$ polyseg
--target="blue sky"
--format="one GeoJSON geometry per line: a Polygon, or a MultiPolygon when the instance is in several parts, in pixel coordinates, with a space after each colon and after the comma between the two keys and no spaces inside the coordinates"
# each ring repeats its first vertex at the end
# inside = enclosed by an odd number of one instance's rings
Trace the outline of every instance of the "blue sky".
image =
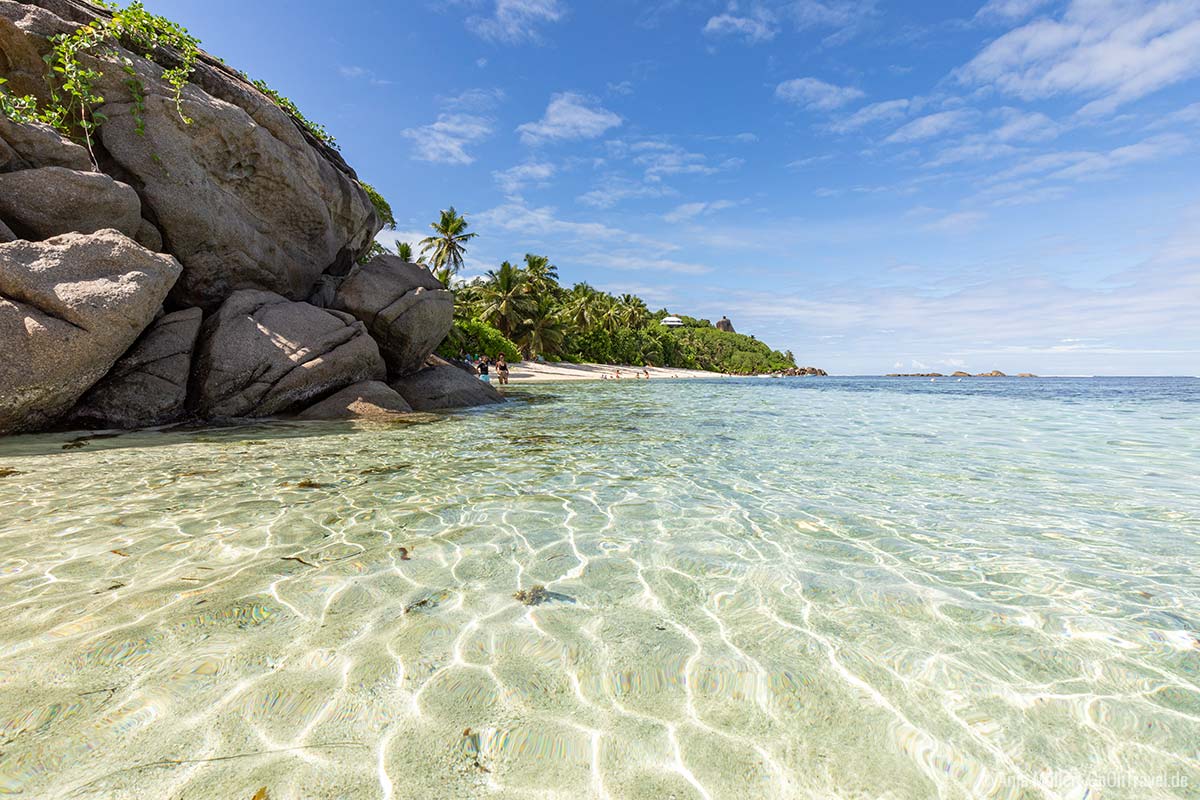
{"type": "Polygon", "coordinates": [[[477,274],[530,251],[551,256],[566,282],[585,281],[610,291],[639,293],[654,307],[706,317],[730,316],[738,328],[838,374],[999,369],[1047,374],[1200,374],[1200,3],[1195,0],[984,0],[922,3],[879,0],[642,0],[466,0],[326,3],[313,0],[147,0],[147,7],[184,23],[210,51],[274,86],[335,134],[348,161],[391,201],[404,239],[417,239],[440,208],[455,204],[480,232],[466,271],[477,274]]]}

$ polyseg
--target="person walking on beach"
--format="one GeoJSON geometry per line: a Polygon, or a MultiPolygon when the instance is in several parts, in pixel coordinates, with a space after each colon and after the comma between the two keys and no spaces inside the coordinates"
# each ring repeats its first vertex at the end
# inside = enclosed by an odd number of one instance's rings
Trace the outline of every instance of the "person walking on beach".
{"type": "Polygon", "coordinates": [[[486,355],[481,357],[477,367],[480,379],[486,383],[490,383],[489,368],[489,360],[486,355]]]}
{"type": "Polygon", "coordinates": [[[505,356],[502,354],[497,357],[496,366],[497,373],[500,385],[507,385],[509,377],[509,368],[505,356]]]}

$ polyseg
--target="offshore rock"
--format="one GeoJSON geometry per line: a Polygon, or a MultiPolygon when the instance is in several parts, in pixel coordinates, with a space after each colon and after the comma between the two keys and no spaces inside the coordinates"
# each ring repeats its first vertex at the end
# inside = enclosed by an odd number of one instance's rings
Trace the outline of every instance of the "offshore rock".
{"type": "Polygon", "coordinates": [[[262,417],[297,410],[341,388],[364,381],[385,379],[386,369],[378,348],[361,322],[342,312],[320,309],[305,303],[290,301],[275,293],[243,289],[233,294],[203,326],[192,375],[195,411],[203,418],[262,417]]]}
{"type": "Polygon", "coordinates": [[[0,245],[0,339],[5,349],[0,364],[0,433],[35,430],[53,423],[98,381],[148,326],[180,273],[180,264],[169,256],[152,253],[116,230],[105,230],[90,234],[68,234],[40,242],[18,241],[0,245]]]}
{"type": "Polygon", "coordinates": [[[334,297],[332,307],[349,313],[366,324],[368,330],[379,345],[391,377],[400,377],[418,370],[450,331],[453,324],[453,296],[424,266],[403,261],[397,256],[383,255],[356,267],[341,283],[334,297]]]}
{"type": "Polygon", "coordinates": [[[180,421],[186,414],[186,399],[193,352],[202,321],[200,308],[191,308],[161,316],[142,335],[134,345],[84,397],[70,415],[69,423],[85,427],[129,429],[162,425],[180,421]]]}

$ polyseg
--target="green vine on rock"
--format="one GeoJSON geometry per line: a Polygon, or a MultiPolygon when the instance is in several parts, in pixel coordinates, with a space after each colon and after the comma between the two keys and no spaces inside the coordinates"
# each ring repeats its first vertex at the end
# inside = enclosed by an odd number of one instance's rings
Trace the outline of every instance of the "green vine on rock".
{"type": "Polygon", "coordinates": [[[371,185],[359,179],[358,183],[364,189],[376,211],[379,218],[384,227],[389,230],[396,230],[396,221],[390,205],[382,195],[371,185]]]}
{"type": "MultiPolygon", "coordinates": [[[[41,109],[35,95],[14,96],[4,88],[5,79],[0,78],[0,112],[17,122],[39,122],[49,124],[66,136],[82,140],[95,159],[92,145],[96,131],[105,120],[103,113],[95,110],[106,101],[96,88],[104,73],[98,68],[86,66],[81,57],[90,56],[100,62],[115,61],[127,76],[124,83],[131,96],[133,118],[139,135],[145,134],[145,89],[133,61],[121,49],[131,51],[163,67],[161,77],[172,89],[176,109],[185,125],[193,121],[184,113],[182,95],[184,88],[191,78],[200,55],[199,40],[177,23],[147,11],[141,2],[135,1],[124,8],[105,0],[93,0],[111,12],[111,17],[96,19],[70,32],[47,37],[52,49],[45,57],[49,103],[41,109]]],[[[336,149],[336,140],[323,126],[306,118],[292,101],[258,80],[243,75],[318,140],[336,149]]]]}
{"type": "Polygon", "coordinates": [[[145,89],[131,59],[122,53],[121,47],[143,54],[147,60],[154,61],[156,53],[174,50],[178,63],[164,67],[162,78],[172,89],[177,110],[185,124],[192,121],[183,113],[182,92],[192,74],[199,52],[199,41],[176,23],[146,11],[141,2],[134,2],[124,9],[101,2],[112,13],[112,17],[96,19],[69,32],[47,37],[52,49],[44,58],[47,68],[48,106],[39,109],[36,97],[29,95],[17,98],[0,89],[0,110],[18,122],[45,122],[68,136],[80,136],[95,160],[93,145],[94,134],[107,117],[96,109],[106,101],[96,88],[104,73],[100,68],[86,65],[82,58],[88,55],[101,64],[106,60],[116,61],[128,76],[124,83],[131,95],[137,132],[144,135],[145,89]]]}
{"type": "Polygon", "coordinates": [[[243,77],[250,81],[257,89],[268,97],[278,106],[293,117],[306,130],[317,139],[326,145],[336,150],[340,149],[337,144],[335,139],[324,126],[305,117],[295,103],[272,88],[262,80],[250,79],[245,73],[241,73],[243,77]]]}

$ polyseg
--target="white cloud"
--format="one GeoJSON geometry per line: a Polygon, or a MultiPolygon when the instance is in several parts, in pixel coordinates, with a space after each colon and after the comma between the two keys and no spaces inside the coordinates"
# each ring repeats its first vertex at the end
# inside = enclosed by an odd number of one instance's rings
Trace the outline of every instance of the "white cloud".
{"type": "Polygon", "coordinates": [[[838,86],[810,77],[792,79],[781,83],[776,88],[775,94],[780,99],[806,108],[828,111],[838,108],[864,96],[864,92],[854,87],[838,86]]]}
{"type": "Polygon", "coordinates": [[[693,219],[699,216],[711,214],[718,211],[734,207],[736,203],[726,200],[717,200],[719,201],[686,203],[678,206],[663,216],[664,221],[675,223],[693,219]]]}
{"type": "Polygon", "coordinates": [[[749,15],[737,15],[735,5],[731,5],[729,12],[709,18],[703,29],[705,35],[713,37],[732,36],[739,37],[748,43],[755,44],[773,39],[778,31],[777,20],[770,11],[760,6],[756,7],[749,15]]]}
{"type": "Polygon", "coordinates": [[[964,127],[974,115],[965,109],[957,109],[930,114],[911,121],[892,133],[885,141],[892,143],[905,143],[918,141],[941,135],[964,127]]]}
{"type": "Polygon", "coordinates": [[[519,199],[510,199],[500,206],[478,214],[473,223],[478,230],[490,226],[516,233],[541,243],[551,242],[555,244],[604,243],[616,242],[648,249],[660,253],[678,248],[658,239],[622,230],[597,222],[580,222],[558,219],[553,207],[531,207],[519,199]]]}
{"type": "Polygon", "coordinates": [[[1200,3],[1191,0],[1073,0],[1059,20],[1039,18],[996,39],[956,73],[960,82],[991,86],[1029,101],[1065,94],[1094,98],[1080,110],[1087,115],[1108,114],[1122,105],[1200,73],[1200,3]]]}
{"type": "Polygon", "coordinates": [[[834,33],[826,38],[825,43],[831,45],[841,44],[853,37],[863,25],[873,18],[876,10],[876,0],[792,0],[787,6],[788,14],[793,18],[798,29],[802,30],[819,27],[836,29],[834,33]]]}
{"type": "Polygon", "coordinates": [[[1168,158],[1191,150],[1194,146],[1191,139],[1175,132],[1150,137],[1134,143],[1103,151],[1068,151],[1052,152],[1029,158],[993,176],[990,185],[979,193],[978,198],[1002,206],[1022,205],[1058,199],[1070,193],[1071,184],[1088,181],[1108,180],[1120,174],[1121,170],[1132,165],[1168,158]]]}
{"type": "Polygon", "coordinates": [[[554,176],[557,170],[553,163],[546,162],[527,162],[502,171],[494,171],[491,176],[506,194],[515,194],[530,186],[545,186],[548,180],[554,176]]]}
{"type": "Polygon", "coordinates": [[[350,65],[343,65],[338,68],[338,72],[342,77],[351,79],[365,76],[370,73],[368,70],[360,66],[350,65]]]}
{"type": "Polygon", "coordinates": [[[541,25],[560,21],[565,15],[565,7],[557,0],[495,0],[494,12],[489,16],[471,16],[465,21],[469,30],[485,39],[510,44],[541,41],[539,30],[541,25]]]}
{"type": "Polygon", "coordinates": [[[1177,125],[1191,125],[1196,123],[1200,123],[1200,102],[1197,102],[1154,120],[1149,127],[1154,128],[1158,128],[1169,127],[1177,125]]]}
{"type": "Polygon", "coordinates": [[[402,136],[415,142],[414,158],[418,160],[455,165],[466,165],[474,162],[474,157],[467,152],[466,148],[485,139],[492,133],[491,120],[479,116],[464,114],[441,114],[435,123],[401,131],[402,136]]]}
{"type": "Polygon", "coordinates": [[[660,181],[663,176],[688,174],[699,175],[710,175],[740,167],[745,162],[739,158],[728,158],[718,163],[711,163],[707,155],[689,151],[675,144],[653,140],[646,140],[627,145],[613,143],[617,150],[627,149],[633,158],[633,162],[644,169],[645,178],[649,181],[660,181]]]}
{"type": "MultiPolygon", "coordinates": [[[[640,253],[618,253],[605,252],[586,254],[572,260],[585,264],[622,270],[642,271],[646,274],[669,272],[690,275],[700,275],[714,272],[713,268],[700,264],[650,256],[640,253]]],[[[630,290],[623,288],[622,293],[630,290]]]]}
{"type": "Polygon", "coordinates": [[[976,18],[982,20],[1006,21],[1010,22],[1025,18],[1054,0],[989,0],[977,13],[976,18]]]}
{"type": "Polygon", "coordinates": [[[591,190],[577,198],[578,202],[591,207],[604,209],[611,208],[625,200],[647,198],[658,198],[677,195],[675,190],[657,181],[647,183],[609,174],[604,178],[591,190]]]}
{"type": "Polygon", "coordinates": [[[836,133],[847,133],[861,128],[873,123],[894,120],[904,116],[912,104],[909,99],[897,99],[867,105],[847,117],[828,124],[827,128],[836,133]]]}
{"type": "Polygon", "coordinates": [[[962,211],[947,214],[923,226],[922,230],[939,233],[958,234],[967,233],[977,229],[986,218],[986,214],[975,211],[962,211]]]}
{"type": "Polygon", "coordinates": [[[788,169],[799,169],[832,160],[833,154],[822,154],[822,155],[806,157],[794,160],[785,165],[788,169]]]}
{"type": "Polygon", "coordinates": [[[1019,154],[1023,150],[1014,143],[1041,141],[1053,138],[1060,133],[1061,127],[1047,116],[1038,112],[1027,112],[1010,108],[1001,108],[994,113],[1001,119],[1001,124],[992,131],[968,136],[955,145],[942,149],[935,158],[925,164],[926,167],[937,167],[969,161],[975,163],[1019,154]]]}
{"type": "Polygon", "coordinates": [[[497,88],[488,89],[478,88],[470,88],[457,95],[442,97],[439,101],[442,106],[448,110],[479,114],[489,112],[495,109],[506,97],[504,90],[497,88]]]}
{"type": "Polygon", "coordinates": [[[621,116],[602,108],[595,99],[573,92],[565,92],[553,95],[541,120],[520,125],[517,129],[523,142],[533,145],[552,140],[563,140],[594,138],[623,123],[621,116]]]}

